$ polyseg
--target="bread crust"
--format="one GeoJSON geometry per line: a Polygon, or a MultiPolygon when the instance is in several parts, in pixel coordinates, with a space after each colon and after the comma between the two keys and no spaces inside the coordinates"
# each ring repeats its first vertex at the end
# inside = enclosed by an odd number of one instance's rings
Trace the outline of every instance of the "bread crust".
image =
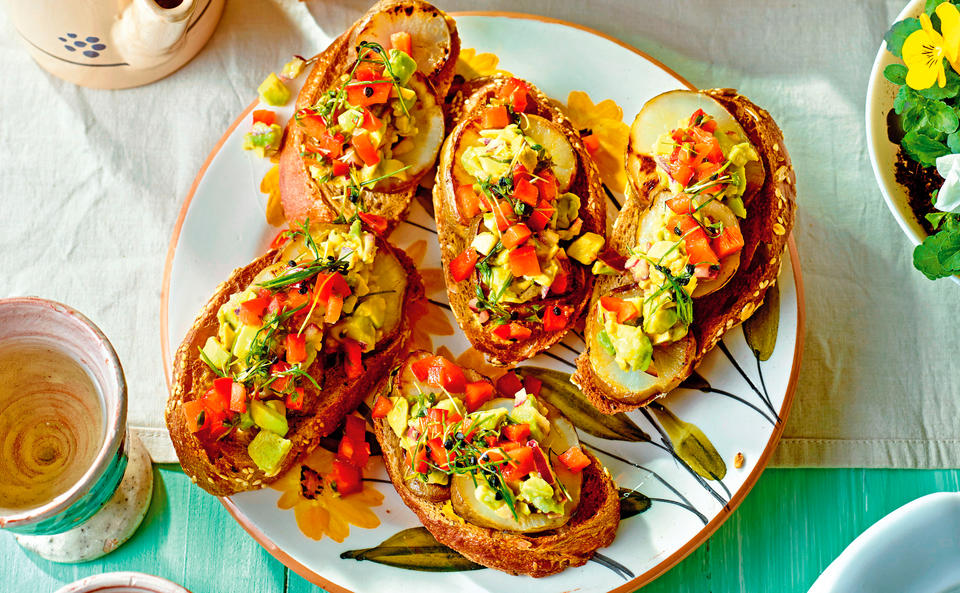
{"type": "MultiPolygon", "coordinates": [[[[454,156],[462,136],[476,119],[489,97],[495,95],[511,79],[501,76],[477,78],[463,85],[451,99],[449,108],[459,122],[444,142],[439,161],[433,199],[445,279],[449,301],[458,324],[475,349],[483,353],[492,364],[510,366],[527,359],[559,342],[581,316],[589,300],[595,282],[589,268],[570,261],[572,290],[563,295],[550,297],[536,302],[550,307],[557,305],[569,307],[572,311],[567,324],[558,330],[548,331],[535,327],[531,336],[523,340],[506,340],[493,335],[494,325],[481,323],[469,303],[475,297],[477,284],[475,275],[462,282],[456,282],[451,275],[450,264],[470,243],[474,227],[463,224],[457,211],[453,175],[454,156]]],[[[606,198],[596,165],[584,146],[577,131],[555,103],[531,83],[529,87],[527,113],[543,117],[559,128],[570,143],[578,162],[578,172],[569,191],[581,197],[580,215],[583,220],[583,231],[604,235],[606,222],[606,198]]]]}
{"type": "MultiPolygon", "coordinates": [[[[426,18],[442,15],[448,27],[450,43],[446,60],[441,67],[429,73],[425,81],[436,105],[442,109],[444,105],[443,98],[452,81],[460,44],[455,20],[423,0],[384,0],[374,5],[369,11],[314,58],[316,61],[297,98],[296,110],[314,105],[322,93],[334,85],[356,59],[355,47],[358,37],[376,15],[422,15],[426,18]]],[[[279,188],[285,216],[290,223],[302,222],[308,218],[314,222],[332,222],[342,213],[336,204],[342,200],[342,191],[336,191],[330,186],[318,184],[310,174],[307,162],[300,156],[303,151],[304,133],[292,118],[287,126],[280,154],[279,188]]],[[[404,216],[421,178],[429,172],[428,168],[403,183],[382,191],[364,191],[362,198],[367,211],[387,219],[388,229],[394,228],[404,216]]]]}
{"type": "MultiPolygon", "coordinates": [[[[591,464],[584,469],[580,501],[569,521],[560,528],[539,533],[528,534],[500,531],[468,523],[444,510],[449,501],[449,486],[431,489],[432,497],[423,496],[410,487],[403,461],[404,453],[399,440],[385,419],[373,420],[375,435],[382,448],[385,466],[392,482],[401,498],[439,542],[450,547],[476,563],[511,574],[543,577],[560,572],[569,567],[584,565],[598,549],[610,545],[614,539],[620,518],[620,507],[618,490],[608,472],[593,455],[587,452],[591,464]],[[444,495],[437,495],[438,488],[446,491],[444,495]]],[[[480,376],[466,369],[471,381],[480,376]]]]}
{"type": "MultiPolygon", "coordinates": [[[[261,488],[279,477],[294,464],[301,454],[314,448],[321,438],[333,432],[347,414],[357,407],[387,373],[404,350],[411,331],[408,318],[403,314],[396,329],[382,340],[373,354],[364,357],[365,372],[357,379],[347,379],[341,364],[328,369],[323,367],[323,356],[319,356],[307,371],[321,387],[320,392],[309,382],[303,385],[305,392],[304,409],[297,413],[290,411],[288,421],[290,428],[286,438],[293,443],[278,472],[268,477],[250,458],[246,449],[247,442],[236,440],[234,433],[207,449],[187,427],[185,416],[181,409],[182,404],[202,396],[212,380],[212,373],[196,354],[210,336],[216,336],[219,328],[216,312],[234,293],[244,290],[262,270],[278,261],[281,251],[273,249],[246,266],[237,269],[220,285],[201,311],[175,354],[173,373],[173,385],[165,411],[165,420],[175,449],[184,471],[196,483],[210,493],[219,496],[227,496],[239,492],[261,488]]],[[[414,300],[423,298],[424,290],[419,274],[405,253],[378,236],[378,249],[391,252],[407,273],[407,286],[402,303],[406,310],[414,300]]]]}
{"type": "MultiPolygon", "coordinates": [[[[589,347],[578,358],[573,380],[600,411],[610,414],[637,409],[665,395],[689,375],[726,332],[748,319],[762,303],[767,290],[776,282],[785,248],[795,219],[796,203],[796,176],[780,130],[770,114],[733,89],[707,89],[700,92],[716,100],[734,116],[757,151],[764,169],[764,180],[757,192],[747,198],[748,217],[740,224],[745,244],[741,254],[740,266],[727,284],[715,292],[693,301],[693,320],[685,346],[692,351],[692,357],[680,375],[660,392],[640,399],[613,397],[597,374],[590,360],[589,347]]],[[[650,204],[652,193],[657,187],[653,160],[643,158],[638,166],[632,167],[626,200],[607,243],[621,254],[629,254],[642,215],[650,204]]],[[[598,298],[620,286],[632,284],[632,278],[621,276],[600,280],[595,287],[589,310],[594,312],[598,298]]],[[[592,319],[588,316],[588,331],[592,319]]]]}

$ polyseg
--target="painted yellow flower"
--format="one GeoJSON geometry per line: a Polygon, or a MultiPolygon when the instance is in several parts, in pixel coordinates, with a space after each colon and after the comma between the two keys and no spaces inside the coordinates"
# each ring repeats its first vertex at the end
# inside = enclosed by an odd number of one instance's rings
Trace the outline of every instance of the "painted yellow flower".
{"type": "MultiPolygon", "coordinates": [[[[453,335],[454,329],[445,312],[438,305],[424,299],[411,303],[409,317],[412,330],[408,349],[413,350],[421,349],[433,352],[432,336],[444,336],[453,335]]],[[[436,294],[441,291],[445,291],[445,284],[442,268],[425,268],[421,266],[427,250],[427,244],[425,240],[418,240],[407,247],[405,251],[423,279],[426,295],[436,294]]]]}
{"type": "Polygon", "coordinates": [[[946,79],[943,59],[946,58],[956,72],[960,72],[960,64],[958,64],[958,52],[960,52],[960,12],[951,2],[944,2],[936,7],[936,14],[940,18],[942,35],[934,30],[930,17],[926,14],[920,15],[921,29],[910,34],[905,41],[902,48],[903,59],[908,68],[906,82],[909,87],[920,90],[931,87],[936,81],[941,88],[946,85],[946,79]]]}
{"type": "Polygon", "coordinates": [[[280,198],[279,181],[279,165],[274,165],[264,176],[260,185],[260,193],[267,194],[266,213],[266,218],[269,225],[276,226],[281,226],[285,224],[285,217],[280,198]]]}
{"type": "Polygon", "coordinates": [[[455,75],[460,75],[466,80],[470,80],[484,76],[490,76],[496,74],[511,75],[506,71],[496,69],[499,62],[499,57],[492,53],[477,53],[476,49],[470,48],[461,48],[455,68],[455,75]]]}
{"type": "Polygon", "coordinates": [[[609,98],[594,104],[587,93],[580,91],[570,91],[565,111],[567,116],[578,130],[590,129],[599,141],[599,148],[592,153],[602,179],[610,189],[616,192],[622,192],[626,184],[626,175],[623,162],[623,157],[628,143],[629,126],[623,122],[623,109],[609,98]]]}
{"type": "Polygon", "coordinates": [[[370,529],[379,526],[380,520],[370,507],[382,504],[384,496],[369,483],[365,483],[361,492],[344,496],[338,494],[324,483],[324,477],[333,470],[334,453],[322,448],[317,448],[272,484],[271,488],[283,492],[277,504],[279,508],[286,510],[293,508],[298,527],[304,535],[314,540],[320,540],[325,535],[340,543],[349,535],[350,525],[370,529]]]}

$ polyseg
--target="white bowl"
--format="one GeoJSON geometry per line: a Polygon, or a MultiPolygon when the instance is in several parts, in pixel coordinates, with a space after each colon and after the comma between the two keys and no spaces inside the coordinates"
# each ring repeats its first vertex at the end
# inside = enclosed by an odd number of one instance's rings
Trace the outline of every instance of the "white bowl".
{"type": "Polygon", "coordinates": [[[897,509],[879,521],[854,540],[835,561],[830,564],[807,593],[960,593],[960,493],[941,492],[924,496],[897,509]]]}
{"type": "MultiPolygon", "coordinates": [[[[888,207],[903,231],[915,246],[920,244],[928,235],[916,218],[909,205],[907,190],[895,180],[895,166],[899,146],[889,141],[887,134],[887,115],[892,108],[898,87],[885,79],[882,73],[887,65],[901,62],[888,51],[884,41],[880,47],[871,72],[866,99],[866,130],[868,151],[875,176],[888,207]]],[[[923,12],[926,0],[911,0],[896,18],[895,22],[910,17],[917,17],[923,12]]],[[[960,284],[960,276],[952,276],[953,281],[960,284]]]]}

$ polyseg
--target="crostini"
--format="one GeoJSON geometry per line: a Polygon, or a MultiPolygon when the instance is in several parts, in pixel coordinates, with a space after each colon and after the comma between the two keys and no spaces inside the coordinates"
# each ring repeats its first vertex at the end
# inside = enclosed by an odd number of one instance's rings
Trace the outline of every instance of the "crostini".
{"type": "Polygon", "coordinates": [[[287,220],[294,223],[306,220],[329,222],[354,216],[359,210],[383,217],[391,228],[402,218],[420,179],[432,168],[445,134],[443,99],[452,79],[460,43],[454,19],[422,0],[387,0],[380,2],[317,57],[297,99],[295,116],[289,122],[280,155],[279,183],[282,207],[287,220]]]}
{"type": "Polygon", "coordinates": [[[515,78],[495,77],[473,81],[458,93],[459,101],[454,109],[459,122],[446,139],[440,156],[433,199],[447,289],[452,311],[469,341],[494,364],[510,365],[529,358],[558,342],[579,318],[589,300],[594,281],[590,268],[604,244],[605,198],[598,172],[573,125],[542,92],[527,82],[515,78]]]}
{"type": "Polygon", "coordinates": [[[185,473],[207,491],[218,496],[260,488],[291,466],[299,455],[315,446],[320,438],[331,433],[389,371],[403,351],[410,329],[404,313],[412,300],[423,297],[420,278],[405,255],[356,221],[350,225],[323,224],[284,233],[268,252],[249,265],[235,271],[206,304],[175,355],[173,387],[165,412],[167,426],[185,473]]]}
{"type": "Polygon", "coordinates": [[[513,574],[543,577],[586,562],[598,549],[612,543],[619,521],[619,501],[616,486],[597,458],[581,449],[575,427],[558,411],[540,398],[535,382],[522,383],[513,372],[494,383],[471,369],[464,369],[442,357],[421,351],[410,354],[392,377],[390,387],[379,394],[372,415],[376,436],[381,446],[387,471],[398,493],[437,540],[482,565],[513,574]]]}
{"type": "Polygon", "coordinates": [[[610,246],[625,258],[624,272],[598,280],[590,303],[585,330],[586,349],[578,359],[573,380],[600,410],[609,413],[639,408],[678,386],[728,330],[747,319],[763,301],[766,290],[776,282],[782,256],[795,216],[795,174],[780,131],[769,113],[729,88],[700,91],[671,91],[651,99],[634,119],[625,158],[629,181],[627,198],[610,234],[610,246]]]}

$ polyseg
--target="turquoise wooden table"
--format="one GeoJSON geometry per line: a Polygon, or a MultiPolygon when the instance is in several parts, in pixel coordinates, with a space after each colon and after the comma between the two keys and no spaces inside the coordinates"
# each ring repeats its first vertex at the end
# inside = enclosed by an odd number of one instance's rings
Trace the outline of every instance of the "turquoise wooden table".
{"type": "MultiPolygon", "coordinates": [[[[960,490],[960,470],[767,469],[744,503],[711,539],[666,574],[641,590],[645,593],[688,591],[707,593],[753,592],[804,593],[828,564],[865,528],[904,503],[931,492],[960,490]]],[[[239,527],[216,499],[193,486],[177,467],[165,466],[155,469],[155,498],[143,526],[130,541],[105,559],[77,566],[53,564],[20,549],[11,534],[0,533],[0,591],[28,591],[32,593],[51,593],[64,584],[91,574],[123,570],[149,572],[182,584],[195,593],[254,591],[261,593],[297,593],[321,590],[282,566],[239,527]]]]}

